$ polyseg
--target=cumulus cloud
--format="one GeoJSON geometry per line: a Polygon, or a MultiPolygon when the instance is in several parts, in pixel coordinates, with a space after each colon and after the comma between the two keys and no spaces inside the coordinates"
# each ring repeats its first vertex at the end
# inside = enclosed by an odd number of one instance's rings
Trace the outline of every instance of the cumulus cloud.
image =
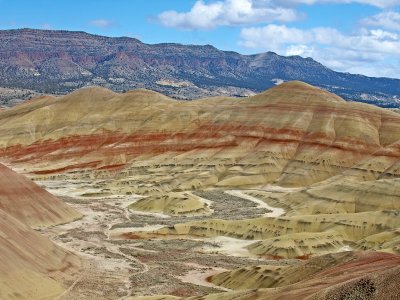
{"type": "MultiPolygon", "coordinates": [[[[356,3],[374,6],[381,8],[386,8],[393,7],[400,4],[400,0],[278,0],[207,0],[197,0],[189,12],[180,12],[173,10],[163,12],[157,16],[158,22],[164,26],[191,30],[194,29],[209,30],[219,26],[227,26],[248,25],[260,23],[285,22],[297,21],[304,16],[296,10],[296,6],[303,4],[309,5],[329,3],[343,4],[356,3]]],[[[376,19],[366,20],[366,22],[375,23],[379,21],[379,17],[382,16],[386,18],[386,24],[393,27],[394,22],[399,22],[395,14],[382,13],[382,15],[377,15],[376,19]]],[[[96,20],[100,22],[105,20],[96,20]]]]}
{"type": "Polygon", "coordinates": [[[398,13],[394,11],[385,11],[375,15],[361,20],[361,24],[366,25],[364,26],[379,27],[394,30],[400,31],[400,13],[398,13]]]}
{"type": "Polygon", "coordinates": [[[101,28],[107,28],[111,27],[116,24],[113,21],[105,19],[94,19],[96,20],[91,20],[89,23],[90,25],[101,28]]]}
{"type": "Polygon", "coordinates": [[[279,0],[281,1],[276,1],[278,2],[282,5],[286,5],[303,4],[311,5],[325,3],[332,3],[343,4],[356,3],[369,5],[381,8],[384,8],[393,7],[397,5],[400,5],[400,0],[279,0]]]}
{"type": "Polygon", "coordinates": [[[313,37],[312,33],[310,32],[295,28],[291,28],[284,25],[279,25],[272,24],[262,27],[255,27],[245,28],[241,30],[241,40],[240,44],[248,48],[267,48],[272,50],[277,51],[281,49],[281,45],[285,44],[294,43],[301,44],[308,43],[312,41],[313,37]]]}
{"type": "Polygon", "coordinates": [[[242,26],[239,44],[244,47],[265,51],[274,51],[283,55],[298,55],[306,57],[311,57],[336,70],[379,76],[399,77],[400,63],[400,13],[396,11],[400,4],[400,0],[197,0],[189,11],[181,12],[172,10],[164,12],[157,16],[158,22],[165,26],[190,30],[195,29],[210,30],[220,26],[242,26]],[[380,13],[359,21],[360,27],[356,33],[343,33],[334,28],[323,27],[308,29],[302,29],[282,24],[303,19],[303,15],[297,11],[300,5],[329,4],[327,3],[342,4],[357,3],[361,5],[373,6],[380,9],[380,13]]]}
{"type": "Polygon", "coordinates": [[[329,67],[342,71],[355,72],[360,72],[364,74],[379,76],[399,76],[398,68],[400,67],[398,58],[400,54],[400,35],[395,33],[379,29],[361,29],[358,34],[349,35],[340,32],[336,29],[323,27],[306,30],[280,25],[270,24],[262,27],[256,27],[246,28],[241,30],[241,45],[250,48],[267,50],[271,50],[284,55],[293,55],[310,56],[329,67]],[[382,67],[384,63],[386,67],[382,67]]]}
{"type": "Polygon", "coordinates": [[[293,56],[298,55],[296,56],[310,57],[314,56],[314,51],[315,53],[314,47],[306,46],[308,45],[299,44],[297,45],[289,45],[286,49],[285,55],[288,56],[293,56]]]}
{"type": "Polygon", "coordinates": [[[254,27],[246,28],[241,30],[241,45],[250,48],[273,48],[276,50],[280,50],[282,46],[290,44],[316,44],[346,49],[350,49],[356,51],[377,53],[400,54],[400,35],[379,29],[375,30],[362,29],[358,35],[346,35],[333,28],[315,28],[306,30],[280,25],[271,24],[263,27],[254,27]]]}
{"type": "Polygon", "coordinates": [[[157,18],[160,23],[165,26],[186,29],[212,29],[218,26],[231,26],[261,23],[276,21],[287,22],[294,21],[300,17],[296,11],[290,8],[287,8],[272,4],[272,2],[263,0],[228,0],[206,3],[201,0],[197,0],[189,12],[166,11],[160,14],[157,18]]]}

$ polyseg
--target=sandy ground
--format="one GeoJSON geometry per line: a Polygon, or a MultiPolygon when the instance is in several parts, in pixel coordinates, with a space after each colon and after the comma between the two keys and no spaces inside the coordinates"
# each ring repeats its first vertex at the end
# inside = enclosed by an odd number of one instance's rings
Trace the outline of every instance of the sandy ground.
{"type": "MultiPolygon", "coordinates": [[[[223,237],[209,238],[181,237],[162,240],[113,240],[114,233],[138,231],[153,231],[165,226],[165,222],[178,222],[178,220],[156,214],[144,215],[128,208],[130,204],[136,200],[139,196],[115,196],[95,197],[81,196],[88,193],[86,182],[76,182],[70,185],[59,182],[42,182],[41,185],[49,186],[48,190],[56,194],[84,215],[82,219],[70,223],[49,228],[42,232],[59,245],[81,256],[86,266],[80,275],[57,300],[82,299],[128,299],[135,296],[163,294],[177,296],[198,296],[227,290],[207,282],[207,277],[225,271],[245,266],[262,264],[266,259],[256,258],[244,248],[253,241],[246,241],[223,237]],[[135,226],[119,226],[119,224],[139,224],[135,226]]],[[[261,206],[264,201],[251,199],[238,191],[234,191],[235,195],[256,203],[261,206]]],[[[276,216],[280,211],[263,204],[263,207],[273,211],[276,216]]],[[[100,191],[90,188],[92,194],[100,191]]],[[[182,216],[179,220],[184,221],[186,217],[182,216]]]]}
{"type": "Polygon", "coordinates": [[[122,253],[117,245],[108,239],[108,229],[115,223],[121,222],[126,217],[123,205],[124,201],[129,202],[132,200],[128,199],[105,199],[100,202],[96,201],[86,200],[91,205],[71,204],[77,209],[85,215],[82,219],[63,225],[53,227],[47,230],[46,234],[54,241],[63,247],[79,255],[84,258],[86,265],[85,271],[81,275],[67,290],[59,299],[88,299],[87,297],[91,290],[98,298],[119,298],[125,296],[129,296],[133,287],[129,279],[134,274],[148,271],[148,267],[135,258],[122,253]],[[109,283],[107,287],[104,286],[104,281],[109,283]],[[114,206],[116,202],[121,204],[114,206]]]}
{"type": "Polygon", "coordinates": [[[229,237],[221,236],[217,236],[219,237],[211,238],[207,239],[207,241],[218,244],[218,248],[212,247],[205,247],[203,250],[206,252],[214,252],[226,255],[240,257],[250,257],[248,258],[256,257],[254,254],[250,253],[246,247],[253,243],[257,242],[259,240],[242,240],[229,237]]]}
{"type": "Polygon", "coordinates": [[[218,289],[222,291],[230,291],[232,290],[222,287],[218,286],[208,281],[207,278],[208,278],[219,273],[227,271],[227,269],[221,268],[211,268],[192,263],[188,263],[187,265],[193,268],[193,269],[183,276],[179,276],[178,278],[184,282],[190,283],[202,286],[207,286],[212,287],[218,289]]]}
{"type": "Polygon", "coordinates": [[[304,188],[298,188],[294,187],[294,188],[287,187],[283,187],[276,185],[272,185],[268,184],[260,187],[259,190],[270,192],[282,192],[280,193],[294,192],[302,190],[304,188]]]}

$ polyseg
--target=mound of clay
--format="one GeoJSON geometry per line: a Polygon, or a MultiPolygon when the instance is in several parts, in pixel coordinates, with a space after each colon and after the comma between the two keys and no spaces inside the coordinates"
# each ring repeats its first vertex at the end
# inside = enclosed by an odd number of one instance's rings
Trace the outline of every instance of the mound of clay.
{"type": "Polygon", "coordinates": [[[345,246],[343,242],[343,238],[340,234],[333,232],[318,232],[316,233],[297,233],[284,235],[260,241],[250,245],[247,248],[254,254],[274,258],[307,258],[315,254],[324,254],[336,252],[345,246]]]}
{"type": "Polygon", "coordinates": [[[242,300],[253,299],[303,299],[322,300],[345,299],[366,299],[370,300],[387,299],[397,299],[400,295],[400,256],[396,255],[374,252],[365,252],[355,253],[350,252],[324,256],[312,259],[299,266],[284,267],[279,270],[274,267],[263,266],[234,271],[213,276],[212,280],[236,289],[261,287],[264,281],[266,286],[275,288],[252,290],[239,292],[210,295],[200,299],[238,299],[242,300]],[[244,278],[245,274],[249,277],[244,278]],[[252,285],[247,282],[252,282],[252,285]]]}
{"type": "Polygon", "coordinates": [[[167,295],[162,295],[158,296],[141,296],[131,297],[125,298],[128,300],[174,300],[181,299],[181,298],[173,296],[167,295]]]}
{"type": "Polygon", "coordinates": [[[383,179],[364,181],[354,181],[354,176],[352,179],[343,175],[312,186],[309,188],[282,196],[279,200],[285,204],[291,206],[291,211],[287,214],[292,215],[325,214],[332,214],[355,213],[386,210],[400,210],[400,178],[383,179]]]}
{"type": "MultiPolygon", "coordinates": [[[[153,180],[162,183],[162,189],[177,190],[196,189],[209,186],[252,186],[271,183],[288,186],[308,186],[347,172],[354,180],[363,181],[367,179],[396,178],[400,176],[399,162],[400,114],[365,104],[346,102],[339,97],[301,82],[287,82],[253,97],[238,99],[220,97],[187,102],[176,101],[155,92],[140,90],[119,94],[100,88],[86,88],[56,99],[41,99],[0,112],[0,156],[17,165],[21,165],[40,177],[48,178],[63,173],[78,177],[80,172],[88,172],[97,176],[114,176],[117,172],[122,179],[132,175],[153,175],[153,180]]],[[[124,184],[124,189],[134,193],[146,189],[141,180],[132,178],[129,185],[124,184]]]]}
{"type": "Polygon", "coordinates": [[[224,272],[213,276],[208,279],[213,283],[234,290],[242,290],[260,288],[272,288],[286,286],[300,281],[328,268],[354,259],[354,254],[351,252],[330,254],[312,258],[309,260],[304,261],[299,264],[283,266],[265,265],[255,266],[243,268],[231,271],[224,272]]]}
{"type": "Polygon", "coordinates": [[[242,239],[253,240],[262,240],[275,238],[289,234],[307,232],[311,238],[312,233],[325,232],[326,235],[336,233],[331,236],[339,241],[355,242],[375,234],[387,231],[391,231],[400,227],[400,223],[399,212],[395,211],[377,212],[371,212],[352,214],[335,214],[295,216],[272,218],[259,218],[240,220],[225,220],[217,219],[176,224],[172,227],[165,227],[154,232],[161,235],[187,235],[212,237],[219,236],[225,236],[242,239]]]}
{"type": "Polygon", "coordinates": [[[30,180],[19,174],[0,164],[0,209],[24,223],[34,227],[40,227],[54,225],[69,222],[80,217],[80,213],[73,209],[30,180]]]}
{"type": "Polygon", "coordinates": [[[131,209],[147,212],[154,212],[166,214],[171,215],[187,215],[206,214],[210,212],[210,210],[207,203],[203,202],[200,198],[190,193],[166,193],[156,196],[152,196],[145,198],[140,199],[131,205],[130,206],[131,209]]]}
{"type": "Polygon", "coordinates": [[[22,223],[13,217],[0,210],[0,251],[1,255],[0,264],[0,299],[52,299],[63,292],[68,282],[70,282],[79,270],[80,266],[80,261],[76,256],[61,249],[47,239],[35,232],[28,226],[22,223]]]}
{"type": "Polygon", "coordinates": [[[400,228],[397,229],[380,233],[373,235],[371,235],[357,242],[360,248],[364,250],[371,249],[399,254],[400,254],[400,228]]]}
{"type": "MultiPolygon", "coordinates": [[[[209,210],[205,201],[188,195],[194,190],[202,191],[244,189],[261,205],[263,200],[270,207],[280,211],[278,216],[261,217],[239,213],[234,219],[229,216],[210,218],[192,217],[150,232],[129,232],[129,226],[123,233],[133,238],[194,237],[228,237],[250,241],[253,254],[277,258],[305,258],[340,251],[343,246],[350,245],[354,249],[371,249],[399,253],[400,200],[400,115],[391,111],[364,104],[347,102],[337,96],[304,83],[295,81],[282,84],[252,97],[238,99],[221,97],[189,101],[177,101],[151,91],[138,90],[120,94],[100,88],[85,88],[55,99],[45,97],[0,112],[0,160],[21,169],[33,179],[61,183],[76,184],[81,195],[124,195],[144,195],[130,209],[174,215],[173,220],[184,214],[206,214],[209,210]],[[86,182],[81,189],[79,182],[86,182]]],[[[389,289],[386,295],[396,298],[394,288],[398,282],[398,257],[389,253],[357,254],[348,261],[336,261],[337,265],[329,266],[319,262],[325,269],[311,268],[306,263],[302,266],[313,270],[316,274],[297,270],[304,278],[291,278],[291,269],[271,267],[248,268],[221,276],[221,283],[231,287],[249,288],[274,287],[265,289],[209,297],[247,299],[263,298],[274,299],[320,299],[344,299],[348,298],[383,299],[385,287],[389,289]],[[275,286],[277,279],[283,286],[275,286]]],[[[19,178],[10,180],[4,187],[5,195],[0,194],[0,209],[33,226],[58,224],[80,216],[42,191],[36,191],[47,200],[25,198],[28,192],[39,188],[19,178]]],[[[216,197],[214,204],[230,208],[231,199],[216,197]]]]}
{"type": "Polygon", "coordinates": [[[237,220],[229,220],[215,219],[177,224],[152,231],[142,231],[125,232],[124,235],[114,236],[125,240],[130,234],[136,238],[149,238],[169,236],[176,236],[215,237],[222,236],[245,240],[263,240],[251,244],[247,248],[254,254],[274,258],[306,258],[310,256],[342,251],[350,248],[383,250],[397,254],[399,249],[397,230],[400,226],[399,211],[377,211],[370,212],[347,214],[333,214],[258,218],[237,220]]]}

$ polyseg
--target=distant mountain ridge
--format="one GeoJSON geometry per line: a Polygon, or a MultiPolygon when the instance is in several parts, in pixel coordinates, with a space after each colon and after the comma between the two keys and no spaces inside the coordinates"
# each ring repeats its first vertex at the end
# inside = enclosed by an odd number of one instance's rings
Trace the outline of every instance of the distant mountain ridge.
{"type": "Polygon", "coordinates": [[[217,95],[246,96],[260,92],[282,81],[301,80],[335,93],[346,99],[370,103],[385,107],[400,107],[400,79],[376,78],[333,71],[312,59],[295,56],[284,57],[272,52],[268,52],[254,55],[244,55],[234,52],[219,50],[209,45],[201,46],[166,43],[150,45],[133,38],[124,37],[112,38],[80,32],[52,30],[17,29],[0,31],[0,101],[5,105],[12,105],[15,98],[24,99],[39,93],[63,94],[87,85],[96,85],[119,91],[141,88],[146,88],[161,92],[175,98],[188,99],[217,95]]]}

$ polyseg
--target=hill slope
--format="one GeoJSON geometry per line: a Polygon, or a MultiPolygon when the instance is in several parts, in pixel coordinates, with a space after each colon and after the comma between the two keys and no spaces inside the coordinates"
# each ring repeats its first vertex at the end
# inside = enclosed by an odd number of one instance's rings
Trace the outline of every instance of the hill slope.
{"type": "MultiPolygon", "coordinates": [[[[180,102],[151,91],[140,90],[119,94],[100,88],[83,89],[57,99],[39,99],[0,113],[0,154],[9,163],[25,168],[33,178],[52,180],[76,180],[87,178],[110,179],[96,185],[96,189],[109,193],[156,195],[170,193],[171,199],[165,205],[174,201],[174,192],[211,188],[256,188],[268,184],[298,188],[292,192],[270,197],[272,193],[260,191],[255,195],[285,208],[289,220],[280,220],[284,225],[278,230],[283,234],[302,232],[306,227],[312,232],[325,231],[324,220],[336,220],[331,214],[347,218],[344,226],[335,226],[340,234],[335,236],[339,245],[345,240],[353,242],[381,232],[376,226],[395,217],[388,211],[400,209],[399,179],[400,175],[400,115],[370,105],[346,102],[337,96],[300,82],[289,82],[252,97],[243,99],[225,98],[212,98],[189,102],[180,102]],[[315,228],[301,226],[304,215],[315,215],[315,228]],[[346,227],[359,227],[350,233],[346,227]],[[366,219],[369,225],[361,225],[366,219]]],[[[249,237],[253,223],[244,221],[216,222],[189,224],[184,228],[209,228],[208,235],[213,236],[215,231],[232,236],[249,237]]],[[[160,206],[156,196],[134,206],[149,210],[170,211],[167,207],[160,206]]],[[[260,235],[264,239],[272,237],[268,230],[274,225],[267,221],[254,221],[267,233],[260,235]]],[[[208,211],[196,201],[196,210],[208,211]]],[[[397,229],[394,221],[389,230],[397,229]]],[[[395,245],[387,245],[389,250],[395,245]]]]}
{"type": "Polygon", "coordinates": [[[263,266],[241,270],[236,270],[231,273],[217,275],[212,281],[221,281],[227,285],[236,280],[243,284],[248,284],[252,281],[270,288],[234,293],[216,294],[203,299],[238,299],[242,300],[249,299],[308,299],[312,300],[341,299],[367,299],[371,300],[386,299],[397,299],[400,295],[398,288],[400,283],[399,278],[400,270],[399,263],[400,256],[380,253],[356,253],[348,252],[327,255],[312,259],[299,266],[278,268],[271,266],[263,266]]]}
{"type": "MultiPolygon", "coordinates": [[[[62,97],[42,97],[0,112],[0,158],[57,193],[70,195],[73,204],[90,213],[86,219],[58,229],[69,246],[102,259],[110,256],[140,263],[140,271],[134,270],[131,279],[144,289],[171,292],[178,278],[169,273],[183,274],[175,262],[162,269],[169,274],[157,283],[142,278],[154,278],[152,270],[160,271],[156,264],[187,253],[187,267],[196,269],[198,256],[204,266],[220,263],[223,251],[236,251],[261,260],[279,259],[271,270],[280,264],[293,264],[294,259],[316,259],[349,249],[389,252],[350,254],[350,261],[338,261],[338,268],[321,264],[317,274],[304,273],[305,281],[301,282],[296,278],[277,289],[227,293],[221,297],[250,299],[259,297],[308,296],[318,299],[333,299],[344,297],[354,289],[364,292],[365,279],[368,287],[374,286],[378,298],[385,293],[384,286],[398,286],[398,255],[400,251],[400,115],[388,110],[365,104],[348,102],[335,95],[302,82],[295,81],[282,84],[252,97],[242,98],[213,97],[190,102],[174,100],[158,93],[142,89],[119,94],[103,88],[84,88],[62,97]],[[348,269],[349,273],[340,273],[342,267],[348,269]],[[323,297],[317,294],[323,286],[323,297]],[[138,199],[135,194],[148,197],[138,199]],[[173,249],[175,239],[179,247],[173,249]]],[[[261,288],[267,285],[269,267],[256,267],[246,264],[244,269],[228,271],[215,277],[215,282],[230,288],[261,288]],[[241,285],[243,273],[250,275],[248,285],[241,285]]],[[[78,294],[91,284],[81,284],[74,292],[78,294]]],[[[127,294],[140,293],[133,284],[127,294]]],[[[279,270],[269,277],[272,281],[281,275],[279,270]]],[[[173,295],[182,296],[183,292],[179,288],[173,295]]],[[[193,295],[193,284],[186,294],[193,295]]]]}
{"type": "Polygon", "coordinates": [[[75,274],[79,271],[80,263],[78,257],[60,248],[44,237],[35,232],[29,227],[6,213],[0,209],[0,251],[1,255],[0,264],[0,299],[53,299],[64,291],[66,282],[72,279],[75,274]]]}
{"type": "Polygon", "coordinates": [[[18,174],[1,164],[0,165],[0,209],[6,213],[14,217],[23,223],[33,227],[44,227],[69,222],[77,218],[81,217],[81,214],[58,199],[42,188],[23,176],[18,174]]]}
{"type": "Polygon", "coordinates": [[[63,292],[67,283],[73,280],[81,266],[80,259],[75,255],[62,249],[46,238],[34,231],[30,226],[37,227],[45,227],[71,221],[81,216],[80,214],[25,177],[14,172],[0,163],[0,251],[1,255],[0,264],[0,299],[52,299],[63,292]]]}
{"type": "Polygon", "coordinates": [[[310,58],[302,58],[298,56],[283,57],[271,52],[252,55],[243,55],[233,52],[221,51],[209,45],[203,46],[172,44],[159,44],[153,45],[145,44],[136,39],[124,37],[118,38],[111,38],[93,35],[82,32],[52,31],[23,29],[0,31],[0,83],[2,99],[7,103],[16,97],[25,98],[42,91],[49,93],[64,93],[86,85],[99,85],[119,91],[137,88],[150,88],[178,98],[196,98],[212,95],[250,95],[271,87],[278,81],[301,80],[337,93],[343,98],[374,103],[384,106],[399,107],[400,81],[395,79],[381,78],[374,78],[332,71],[310,58]]]}
{"type": "MultiPolygon", "coordinates": [[[[182,165],[199,164],[206,159],[213,165],[226,166],[219,169],[202,166],[211,175],[217,176],[212,184],[225,187],[250,184],[255,185],[275,182],[287,186],[302,186],[323,181],[337,175],[337,179],[352,177],[362,181],[381,178],[393,180],[399,176],[399,168],[400,115],[373,106],[346,102],[334,95],[300,82],[289,82],[252,97],[243,99],[225,98],[213,98],[190,102],[179,102],[153,92],[141,90],[118,94],[99,88],[86,88],[57,99],[39,99],[0,113],[0,149],[2,157],[15,164],[26,166],[32,165],[31,171],[39,175],[51,174],[76,169],[106,170],[110,168],[128,168],[143,160],[140,156],[145,155],[151,164],[160,164],[164,154],[182,165]],[[241,166],[234,170],[233,165],[241,166]]],[[[184,185],[187,179],[182,178],[179,184],[184,185]]]]}

